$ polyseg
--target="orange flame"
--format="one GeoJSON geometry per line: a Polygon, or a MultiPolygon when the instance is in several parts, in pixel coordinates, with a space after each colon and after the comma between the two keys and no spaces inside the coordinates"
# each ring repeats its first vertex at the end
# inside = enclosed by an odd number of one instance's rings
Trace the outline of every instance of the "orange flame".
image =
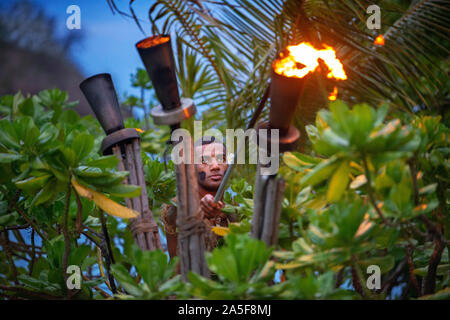
{"type": "Polygon", "coordinates": [[[158,36],[154,36],[145,39],[139,42],[137,45],[138,48],[148,48],[161,44],[168,42],[171,39],[168,37],[158,36]]]}
{"type": "Polygon", "coordinates": [[[330,93],[328,97],[329,100],[331,101],[335,101],[337,98],[338,90],[336,86],[335,86],[333,90],[334,91],[330,93]]]}
{"type": "Polygon", "coordinates": [[[289,77],[293,77],[302,78],[311,72],[314,72],[319,65],[319,59],[323,60],[329,71],[327,75],[328,78],[334,78],[338,80],[346,80],[347,76],[340,61],[336,57],[336,52],[331,46],[324,45],[325,49],[320,50],[316,49],[310,44],[306,42],[303,42],[294,46],[288,46],[289,55],[284,57],[282,53],[279,59],[275,60],[273,65],[275,73],[289,77]]]}
{"type": "Polygon", "coordinates": [[[385,40],[383,35],[381,33],[380,36],[379,34],[375,40],[374,39],[374,43],[375,45],[384,46],[385,44],[385,40]]]}

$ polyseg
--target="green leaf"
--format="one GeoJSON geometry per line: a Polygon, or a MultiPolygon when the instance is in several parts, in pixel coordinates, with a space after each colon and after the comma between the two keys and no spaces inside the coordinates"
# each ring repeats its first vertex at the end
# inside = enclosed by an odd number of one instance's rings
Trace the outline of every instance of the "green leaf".
{"type": "Polygon", "coordinates": [[[16,130],[16,131],[23,142],[25,146],[32,146],[38,141],[39,133],[39,129],[36,127],[32,118],[28,116],[23,116],[13,123],[16,130]]]}
{"type": "Polygon", "coordinates": [[[120,171],[116,172],[109,172],[104,175],[93,177],[81,176],[81,181],[86,183],[100,188],[103,187],[107,187],[121,183],[129,174],[129,172],[127,171],[120,171]]]}
{"type": "Polygon", "coordinates": [[[69,147],[61,146],[59,146],[59,149],[63,156],[64,165],[69,168],[74,167],[76,166],[77,162],[77,155],[73,149],[69,147]]]}
{"type": "Polygon", "coordinates": [[[211,280],[203,277],[195,273],[190,271],[187,275],[188,279],[195,289],[196,288],[197,288],[201,290],[206,295],[207,295],[212,291],[218,289],[219,286],[218,283],[211,280]]]}
{"type": "Polygon", "coordinates": [[[374,126],[375,127],[379,126],[384,120],[389,110],[389,106],[388,104],[384,104],[378,108],[376,113],[376,117],[375,121],[374,126]]]}
{"type": "Polygon", "coordinates": [[[24,158],[23,155],[18,154],[4,153],[0,153],[0,163],[10,163],[14,161],[23,159],[24,158]]]}
{"type": "MultiPolygon", "coordinates": [[[[329,108],[333,116],[333,120],[329,119],[327,122],[334,130],[341,133],[345,133],[348,136],[350,136],[352,132],[352,129],[350,121],[350,111],[346,104],[340,100],[329,103],[329,108]]],[[[326,119],[328,118],[327,113],[321,112],[322,118],[326,119]]]]}
{"type": "Polygon", "coordinates": [[[65,124],[69,124],[73,125],[77,123],[80,119],[80,118],[79,114],[75,111],[71,109],[70,109],[63,111],[58,121],[65,124]]]}
{"type": "Polygon", "coordinates": [[[4,200],[5,201],[0,201],[0,215],[4,214],[8,211],[8,207],[9,207],[8,201],[4,200]]]}
{"type": "Polygon", "coordinates": [[[33,199],[31,205],[32,206],[37,206],[48,201],[53,198],[58,191],[55,187],[56,183],[56,178],[52,178],[54,179],[49,180],[46,184],[36,195],[33,199]]]}
{"type": "Polygon", "coordinates": [[[113,196],[128,198],[130,198],[137,197],[141,195],[141,188],[140,186],[124,184],[119,184],[109,187],[103,187],[102,186],[101,191],[106,192],[113,196]]]}
{"type": "Polygon", "coordinates": [[[65,183],[69,182],[69,172],[67,171],[62,171],[57,169],[52,166],[50,166],[50,170],[57,179],[62,182],[65,183]]]}
{"type": "Polygon", "coordinates": [[[4,215],[0,215],[0,225],[2,226],[6,226],[11,225],[16,223],[16,220],[19,216],[17,212],[15,212],[8,214],[4,215]]]}
{"type": "Polygon", "coordinates": [[[117,280],[124,289],[130,294],[136,297],[141,297],[144,293],[144,291],[137,285],[135,281],[129,274],[129,272],[123,265],[119,264],[115,264],[110,267],[112,268],[111,269],[112,273],[117,280]]]}
{"type": "Polygon", "coordinates": [[[50,175],[43,175],[45,176],[35,177],[31,177],[21,181],[19,181],[15,183],[18,188],[30,192],[38,191],[37,190],[42,188],[52,176],[50,175]]]}
{"type": "Polygon", "coordinates": [[[17,150],[21,147],[20,144],[19,138],[13,125],[9,120],[5,119],[1,119],[0,122],[0,144],[6,147],[7,148],[9,148],[17,150]]]}
{"type": "Polygon", "coordinates": [[[12,110],[11,110],[13,106],[14,100],[14,96],[10,94],[8,94],[0,97],[0,112],[4,113],[5,114],[10,114],[12,110]]]}
{"type": "Polygon", "coordinates": [[[82,245],[75,248],[72,248],[70,253],[69,260],[68,264],[76,265],[80,266],[90,253],[92,248],[88,245],[82,245]]]}
{"type": "Polygon", "coordinates": [[[307,155],[296,152],[287,152],[283,154],[283,160],[286,164],[286,165],[295,170],[301,170],[306,167],[310,167],[321,162],[323,160],[316,158],[307,155]]]}
{"type": "Polygon", "coordinates": [[[351,202],[341,201],[330,208],[330,213],[338,228],[338,232],[337,239],[342,243],[346,245],[353,243],[355,243],[355,235],[357,231],[364,219],[364,216],[367,211],[367,206],[363,205],[363,201],[359,198],[354,197],[351,202]]]}
{"type": "Polygon", "coordinates": [[[238,265],[236,260],[231,249],[226,247],[218,248],[214,249],[211,255],[207,256],[207,262],[210,269],[214,272],[220,275],[221,277],[233,282],[238,283],[239,281],[239,274],[238,265]]]}
{"type": "Polygon", "coordinates": [[[324,180],[328,179],[331,175],[336,169],[340,163],[337,163],[336,158],[331,158],[322,162],[316,166],[300,180],[300,183],[304,185],[309,185],[314,186],[318,184],[324,180]]]}
{"type": "Polygon", "coordinates": [[[49,123],[45,123],[42,127],[40,131],[40,134],[38,138],[39,144],[43,145],[53,141],[57,138],[59,134],[59,130],[53,125],[49,123]]]}
{"type": "Polygon", "coordinates": [[[78,135],[77,135],[74,140],[72,144],[72,147],[75,152],[77,156],[79,161],[80,161],[87,157],[92,150],[92,149],[94,145],[94,137],[91,135],[86,133],[82,133],[78,135]]]}
{"type": "Polygon", "coordinates": [[[374,113],[372,108],[366,104],[361,104],[353,107],[351,112],[352,118],[352,137],[351,141],[357,145],[358,147],[363,146],[366,142],[366,140],[374,126],[374,113]]]}
{"type": "Polygon", "coordinates": [[[59,284],[55,283],[53,283],[47,280],[37,279],[25,274],[22,274],[18,276],[19,280],[28,286],[34,289],[41,291],[45,291],[54,294],[60,294],[61,292],[61,288],[59,284]]]}
{"type": "Polygon", "coordinates": [[[100,157],[96,159],[88,161],[87,164],[88,166],[102,168],[100,169],[116,168],[119,162],[119,159],[114,155],[108,155],[110,156],[106,156],[100,157]]]}
{"type": "Polygon", "coordinates": [[[389,195],[390,200],[392,200],[396,205],[399,209],[399,210],[403,212],[403,210],[406,206],[410,204],[411,196],[412,191],[410,186],[404,182],[402,182],[402,183],[394,185],[391,189],[389,195]]]}
{"type": "Polygon", "coordinates": [[[154,292],[158,291],[159,285],[170,279],[171,276],[173,276],[176,263],[176,259],[169,262],[168,256],[164,252],[160,250],[148,251],[144,251],[134,245],[132,249],[133,253],[133,263],[136,267],[143,280],[147,284],[150,291],[154,292]]]}
{"type": "Polygon", "coordinates": [[[335,202],[339,200],[342,196],[346,190],[349,180],[349,171],[350,169],[348,161],[343,161],[340,165],[337,170],[333,175],[330,181],[327,192],[327,202],[335,202]]]}
{"type": "Polygon", "coordinates": [[[210,270],[218,274],[221,279],[225,279],[236,284],[247,284],[251,275],[256,271],[262,269],[269,258],[271,254],[271,249],[266,248],[265,242],[251,238],[246,234],[230,234],[225,238],[226,246],[218,248],[215,248],[211,254],[207,256],[207,262],[210,270]]]}
{"type": "Polygon", "coordinates": [[[75,167],[74,171],[76,175],[81,177],[84,178],[95,178],[108,176],[112,173],[103,170],[97,167],[80,166],[76,168],[75,167]]]}
{"type": "Polygon", "coordinates": [[[350,144],[348,140],[344,137],[338,134],[331,129],[329,128],[328,128],[323,131],[322,136],[323,140],[330,145],[338,149],[343,149],[348,148],[350,144]]]}
{"type": "Polygon", "coordinates": [[[34,102],[32,98],[27,98],[20,104],[19,104],[18,108],[21,113],[26,116],[34,117],[35,109],[35,107],[34,102]]]}

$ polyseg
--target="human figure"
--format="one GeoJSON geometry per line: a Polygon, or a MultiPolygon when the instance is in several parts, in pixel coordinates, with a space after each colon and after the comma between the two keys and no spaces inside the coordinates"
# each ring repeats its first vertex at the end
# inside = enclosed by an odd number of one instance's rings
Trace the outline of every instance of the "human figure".
{"type": "MultiPolygon", "coordinates": [[[[197,155],[201,153],[201,164],[195,164],[195,170],[197,178],[201,213],[203,217],[203,221],[207,227],[220,226],[227,227],[229,223],[237,220],[235,214],[227,215],[220,210],[224,207],[223,201],[215,202],[214,198],[228,166],[226,159],[226,149],[223,143],[216,141],[214,137],[203,137],[194,143],[194,151],[197,155]]],[[[168,251],[171,258],[178,255],[177,250],[177,232],[176,228],[177,208],[173,205],[164,205],[162,209],[161,217],[164,227],[167,240],[168,251]]],[[[218,236],[208,230],[205,234],[205,241],[206,249],[210,251],[217,246],[218,236]]]]}

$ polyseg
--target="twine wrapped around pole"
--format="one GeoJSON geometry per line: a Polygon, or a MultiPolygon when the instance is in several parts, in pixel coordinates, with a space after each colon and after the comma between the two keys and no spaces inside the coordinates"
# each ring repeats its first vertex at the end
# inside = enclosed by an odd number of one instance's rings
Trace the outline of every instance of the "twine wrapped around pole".
{"type": "Polygon", "coordinates": [[[138,217],[130,220],[130,228],[136,244],[143,250],[149,250],[162,249],[159,234],[158,227],[151,211],[149,208],[148,199],[145,183],[142,161],[140,153],[140,143],[139,139],[133,139],[131,143],[123,144],[122,146],[118,145],[113,146],[112,149],[113,153],[118,157],[119,161],[118,170],[126,170],[130,172],[129,176],[124,183],[128,184],[139,185],[142,191],[140,196],[126,200],[127,206],[141,213],[138,217]]]}
{"type": "Polygon", "coordinates": [[[175,169],[177,185],[177,201],[178,205],[177,224],[179,236],[178,237],[178,242],[181,276],[183,281],[188,281],[187,276],[188,272],[192,271],[205,277],[209,277],[209,271],[206,264],[205,255],[205,245],[204,234],[206,230],[199,208],[199,197],[197,181],[195,177],[195,171],[193,157],[193,146],[192,141],[189,136],[188,141],[179,142],[184,144],[183,153],[189,150],[183,159],[189,161],[183,161],[179,164],[175,165],[175,169]]]}

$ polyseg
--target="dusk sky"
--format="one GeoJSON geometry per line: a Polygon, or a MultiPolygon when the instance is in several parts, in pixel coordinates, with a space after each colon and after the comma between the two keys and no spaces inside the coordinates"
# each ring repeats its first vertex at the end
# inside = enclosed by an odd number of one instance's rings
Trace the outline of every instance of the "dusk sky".
{"type": "MultiPolygon", "coordinates": [[[[139,29],[132,18],[128,18],[117,13],[113,14],[106,0],[59,0],[55,1],[43,0],[33,0],[33,2],[42,7],[48,15],[53,17],[57,20],[56,31],[59,36],[69,32],[80,32],[80,30],[68,30],[66,26],[66,20],[70,15],[65,12],[69,5],[78,5],[81,10],[81,31],[83,35],[83,40],[72,48],[71,57],[86,77],[99,73],[111,73],[118,95],[123,97],[124,92],[138,95],[138,90],[130,86],[130,74],[135,72],[137,67],[143,67],[142,63],[135,48],[135,43],[146,37],[139,29]]],[[[148,36],[150,35],[150,24],[147,17],[152,1],[137,1],[132,5],[136,13],[141,20],[142,25],[148,36]]],[[[129,12],[128,6],[129,0],[116,0],[117,6],[123,11],[129,12]]]]}

